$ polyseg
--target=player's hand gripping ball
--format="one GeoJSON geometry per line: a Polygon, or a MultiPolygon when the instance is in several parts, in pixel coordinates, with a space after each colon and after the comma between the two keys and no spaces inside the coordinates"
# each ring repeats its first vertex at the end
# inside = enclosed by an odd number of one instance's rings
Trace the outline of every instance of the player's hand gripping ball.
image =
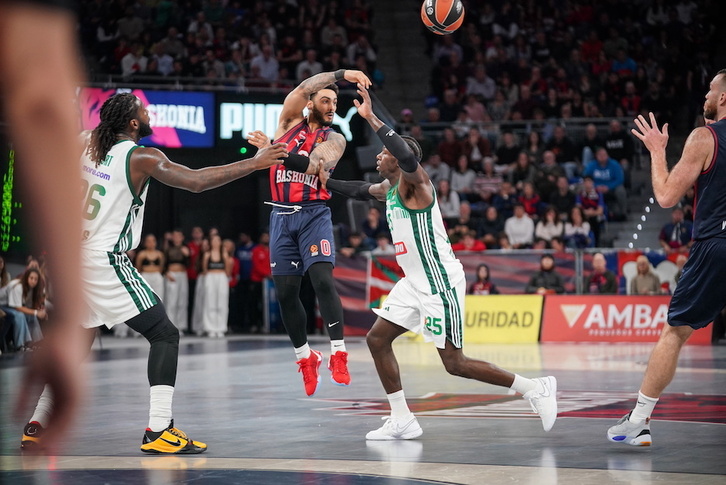
{"type": "Polygon", "coordinates": [[[421,9],[421,17],[424,24],[428,29],[437,34],[442,35],[452,34],[455,31],[462,25],[465,13],[461,0],[424,0],[421,9]]]}

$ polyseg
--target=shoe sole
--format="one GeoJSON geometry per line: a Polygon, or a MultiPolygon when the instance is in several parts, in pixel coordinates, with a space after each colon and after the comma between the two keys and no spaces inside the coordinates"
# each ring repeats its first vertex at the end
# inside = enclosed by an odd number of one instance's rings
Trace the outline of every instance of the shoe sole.
{"type": "Polygon", "coordinates": [[[174,452],[165,452],[157,450],[151,449],[141,449],[142,452],[150,454],[161,455],[178,455],[195,454],[199,454],[203,453],[207,451],[207,448],[199,450],[195,449],[187,450],[186,451],[182,450],[174,452]]]}
{"type": "Polygon", "coordinates": [[[408,440],[415,439],[423,435],[423,431],[420,427],[418,430],[413,431],[409,433],[405,433],[398,437],[387,436],[377,437],[370,437],[366,434],[366,440],[373,441],[391,441],[408,440]]]}
{"type": "Polygon", "coordinates": [[[335,385],[338,386],[345,387],[349,386],[349,382],[348,384],[344,383],[340,383],[336,381],[335,380],[331,375],[330,381],[335,385]]]}
{"type": "Polygon", "coordinates": [[[620,435],[612,435],[608,432],[608,440],[615,443],[620,443],[638,447],[646,447],[652,445],[652,439],[650,434],[644,435],[640,435],[634,438],[630,439],[626,436],[620,435]]]}

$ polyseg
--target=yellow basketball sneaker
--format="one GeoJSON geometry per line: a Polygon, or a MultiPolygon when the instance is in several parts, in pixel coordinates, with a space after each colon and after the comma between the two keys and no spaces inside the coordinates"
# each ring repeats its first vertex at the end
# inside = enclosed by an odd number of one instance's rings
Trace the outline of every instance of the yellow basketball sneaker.
{"type": "Polygon", "coordinates": [[[197,454],[202,453],[207,450],[207,445],[201,442],[191,440],[184,432],[179,429],[174,427],[173,419],[168,428],[159,432],[154,432],[147,428],[144,435],[140,449],[144,452],[155,454],[197,454]]]}
{"type": "Polygon", "coordinates": [[[21,449],[25,451],[35,451],[40,450],[43,448],[41,440],[44,429],[38,422],[33,421],[26,424],[21,441],[21,449]]]}

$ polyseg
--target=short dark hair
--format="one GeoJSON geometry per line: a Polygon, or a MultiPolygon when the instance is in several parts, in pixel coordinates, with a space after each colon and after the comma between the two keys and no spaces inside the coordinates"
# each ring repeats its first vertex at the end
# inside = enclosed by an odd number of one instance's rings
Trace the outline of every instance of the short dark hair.
{"type": "Polygon", "coordinates": [[[401,138],[406,142],[416,158],[419,163],[422,159],[422,150],[418,141],[414,138],[410,136],[406,135],[401,135],[401,138]]]}
{"type": "MultiPolygon", "coordinates": [[[[337,85],[333,83],[326,86],[320,89],[328,89],[334,91],[338,96],[339,92],[339,89],[337,85]]],[[[310,99],[312,99],[317,95],[320,90],[311,94],[310,99]]]]}

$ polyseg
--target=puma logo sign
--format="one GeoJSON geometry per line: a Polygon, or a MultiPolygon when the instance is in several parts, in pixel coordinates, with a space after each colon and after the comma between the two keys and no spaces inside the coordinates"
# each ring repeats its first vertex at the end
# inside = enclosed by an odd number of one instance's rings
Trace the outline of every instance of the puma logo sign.
{"type": "Polygon", "coordinates": [[[181,441],[177,438],[176,442],[170,441],[166,439],[163,438],[159,438],[163,441],[173,446],[177,447],[181,446],[181,441]]]}
{"type": "Polygon", "coordinates": [[[292,265],[297,269],[299,266],[300,262],[296,261],[291,261],[291,265],[292,265]]]}

